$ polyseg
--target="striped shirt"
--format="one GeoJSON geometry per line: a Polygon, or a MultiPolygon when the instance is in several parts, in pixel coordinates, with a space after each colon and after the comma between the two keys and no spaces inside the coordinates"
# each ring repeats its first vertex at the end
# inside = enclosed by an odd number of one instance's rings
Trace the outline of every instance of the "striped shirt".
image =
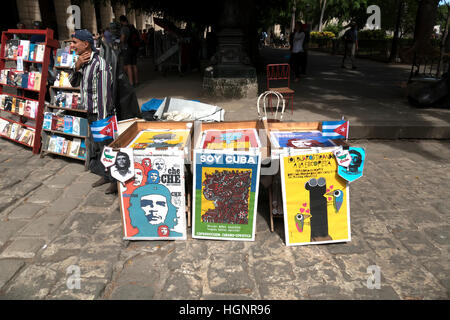
{"type": "Polygon", "coordinates": [[[80,103],[90,115],[97,114],[97,120],[105,118],[113,113],[112,88],[112,81],[113,83],[111,67],[105,60],[96,53],[92,52],[90,60],[82,66],[77,73],[73,67],[74,72],[72,72],[69,78],[70,82],[73,87],[80,86],[80,103]]]}

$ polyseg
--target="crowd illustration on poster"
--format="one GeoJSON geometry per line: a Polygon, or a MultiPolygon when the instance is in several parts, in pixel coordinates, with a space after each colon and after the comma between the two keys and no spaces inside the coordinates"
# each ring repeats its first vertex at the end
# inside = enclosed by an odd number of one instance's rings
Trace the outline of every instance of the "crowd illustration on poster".
{"type": "Polygon", "coordinates": [[[260,153],[229,151],[215,151],[195,150],[194,155],[193,219],[192,238],[231,240],[248,240],[253,241],[255,237],[256,213],[258,194],[260,162],[260,153]]]}

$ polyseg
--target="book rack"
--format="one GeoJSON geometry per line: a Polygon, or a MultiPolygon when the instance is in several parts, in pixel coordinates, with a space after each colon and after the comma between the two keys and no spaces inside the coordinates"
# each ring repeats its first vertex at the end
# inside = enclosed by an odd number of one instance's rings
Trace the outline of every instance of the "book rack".
{"type": "Polygon", "coordinates": [[[58,41],[53,38],[53,30],[48,28],[44,30],[12,29],[2,32],[0,52],[0,72],[13,76],[18,82],[8,83],[0,83],[0,95],[6,99],[11,98],[15,109],[9,109],[9,105],[6,111],[4,105],[0,105],[0,123],[3,129],[0,133],[1,137],[26,146],[31,148],[34,154],[38,154],[41,146],[41,135],[45,102],[45,98],[47,87],[47,78],[51,51],[59,47],[58,41]],[[36,55],[31,49],[32,45],[28,40],[23,40],[22,45],[20,39],[14,39],[15,34],[17,36],[26,37],[34,35],[41,35],[45,36],[45,41],[35,45],[36,51],[36,55]],[[24,79],[28,79],[31,74],[35,77],[39,74],[40,82],[36,87],[31,87],[25,83],[24,79]],[[23,64],[23,71],[17,70],[19,59],[23,64]],[[32,115],[25,113],[30,108],[35,108],[32,115]],[[25,70],[31,70],[33,68],[40,70],[35,72],[25,72],[25,70]],[[13,51],[16,41],[18,44],[17,50],[13,51]],[[32,55],[24,52],[28,49],[32,55]],[[11,68],[11,64],[15,64],[15,68],[11,68]],[[20,86],[15,84],[19,82],[22,82],[20,86]],[[16,56],[9,56],[10,52],[16,56]]]}

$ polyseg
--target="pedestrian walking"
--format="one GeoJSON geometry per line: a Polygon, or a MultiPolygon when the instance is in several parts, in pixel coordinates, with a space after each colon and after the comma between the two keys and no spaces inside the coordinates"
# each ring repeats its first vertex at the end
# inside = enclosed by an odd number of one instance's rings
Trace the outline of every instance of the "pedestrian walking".
{"type": "Polygon", "coordinates": [[[300,74],[306,74],[306,52],[304,46],[306,37],[306,33],[303,27],[303,25],[296,21],[294,32],[290,34],[290,49],[291,53],[290,62],[294,71],[295,77],[294,82],[298,82],[300,79],[300,74]]]}
{"type": "Polygon", "coordinates": [[[345,63],[348,57],[350,59],[352,65],[352,69],[356,69],[355,58],[356,51],[358,50],[358,45],[357,24],[352,22],[351,27],[351,28],[346,31],[343,36],[345,49],[341,67],[346,69],[345,63]]]}
{"type": "MultiPolygon", "coordinates": [[[[72,35],[71,44],[71,48],[78,56],[69,79],[73,87],[80,87],[81,100],[80,103],[87,111],[87,118],[90,126],[96,121],[104,119],[114,114],[114,107],[112,97],[112,73],[111,66],[98,54],[98,50],[95,48],[93,35],[87,29],[82,29],[77,31],[72,35]]],[[[106,170],[100,160],[103,147],[109,144],[113,141],[113,136],[102,141],[94,141],[91,131],[88,136],[89,146],[89,168],[92,173],[100,176],[100,179],[91,186],[95,188],[109,182],[110,184],[105,193],[108,194],[117,192],[117,183],[106,170]]]]}
{"type": "Polygon", "coordinates": [[[133,25],[129,24],[128,20],[126,16],[123,15],[119,17],[120,24],[122,25],[120,33],[121,52],[122,54],[124,69],[132,86],[137,87],[139,84],[138,77],[137,62],[137,58],[138,52],[140,45],[140,37],[141,37],[136,29],[133,25]]]}

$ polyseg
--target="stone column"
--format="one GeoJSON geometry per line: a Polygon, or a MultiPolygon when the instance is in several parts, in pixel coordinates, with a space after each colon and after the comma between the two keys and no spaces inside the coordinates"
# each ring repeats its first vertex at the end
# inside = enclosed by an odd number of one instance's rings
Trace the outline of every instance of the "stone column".
{"type": "Polygon", "coordinates": [[[19,17],[20,21],[24,23],[28,29],[32,29],[33,27],[33,21],[42,21],[39,4],[39,0],[17,0],[17,5],[19,17]]]}
{"type": "Polygon", "coordinates": [[[81,10],[81,20],[82,28],[89,30],[92,34],[96,34],[98,32],[96,19],[95,12],[95,8],[93,4],[89,1],[83,1],[80,6],[81,10]]]}
{"type": "Polygon", "coordinates": [[[114,18],[116,22],[119,22],[119,17],[126,14],[125,6],[121,4],[115,4],[113,8],[114,18]]]}
{"type": "Polygon", "coordinates": [[[59,40],[65,40],[69,39],[70,35],[70,31],[67,27],[67,20],[69,16],[69,14],[67,14],[67,8],[71,5],[71,1],[69,0],[54,0],[55,12],[57,21],[58,29],[59,40]]]}
{"type": "Polygon", "coordinates": [[[106,1],[105,5],[101,5],[100,7],[100,11],[102,24],[101,28],[104,29],[108,27],[113,20],[114,12],[113,14],[113,9],[111,5],[110,0],[106,0],[106,1]]]}

